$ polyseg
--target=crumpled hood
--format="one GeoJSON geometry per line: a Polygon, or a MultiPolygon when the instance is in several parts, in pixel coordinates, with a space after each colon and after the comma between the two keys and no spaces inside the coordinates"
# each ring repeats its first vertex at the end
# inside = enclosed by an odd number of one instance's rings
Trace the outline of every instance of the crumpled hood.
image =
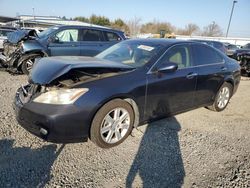
{"type": "Polygon", "coordinates": [[[8,42],[15,44],[16,44],[27,37],[31,36],[34,37],[38,37],[38,36],[35,30],[16,30],[16,31],[8,33],[7,36],[8,42]]]}
{"type": "Polygon", "coordinates": [[[133,69],[131,66],[120,63],[110,61],[96,58],[92,57],[88,57],[68,56],[59,56],[57,57],[51,57],[43,58],[36,62],[32,69],[30,76],[29,74],[29,79],[32,83],[44,85],[49,84],[54,80],[65,74],[71,70],[73,69],[92,68],[103,68],[122,69],[126,70],[133,69]]]}

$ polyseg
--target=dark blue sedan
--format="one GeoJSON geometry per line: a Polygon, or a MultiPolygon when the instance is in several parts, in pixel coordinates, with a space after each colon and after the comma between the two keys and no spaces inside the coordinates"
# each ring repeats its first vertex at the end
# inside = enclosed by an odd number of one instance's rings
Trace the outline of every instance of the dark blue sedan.
{"type": "Polygon", "coordinates": [[[29,78],[29,84],[18,89],[15,100],[15,108],[17,119],[20,125],[35,135],[51,142],[64,143],[85,141],[89,138],[100,147],[107,148],[115,146],[124,141],[131,132],[133,128],[148,122],[201,107],[206,107],[215,111],[221,111],[225,109],[240,83],[240,67],[238,63],[210,46],[198,42],[161,39],[146,39],[144,40],[129,40],[116,44],[94,57],[54,57],[41,59],[34,67],[29,78]]]}

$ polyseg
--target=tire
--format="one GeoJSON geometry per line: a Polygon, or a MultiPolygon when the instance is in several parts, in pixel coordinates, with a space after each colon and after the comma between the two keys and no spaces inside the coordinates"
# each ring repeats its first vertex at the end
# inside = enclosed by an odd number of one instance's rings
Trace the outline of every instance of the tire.
{"type": "Polygon", "coordinates": [[[125,101],[121,99],[115,99],[111,101],[102,106],[95,115],[92,122],[90,130],[90,138],[92,142],[93,142],[98,146],[102,148],[110,148],[118,145],[124,141],[129,135],[131,132],[133,128],[134,120],[134,112],[130,104],[129,104],[125,101]],[[122,117],[122,120],[119,119],[122,117]]]}
{"type": "Polygon", "coordinates": [[[217,94],[216,95],[213,105],[207,107],[208,109],[218,112],[223,111],[227,106],[229,102],[231,97],[232,97],[233,86],[229,83],[225,82],[220,88],[217,94]]]}
{"type": "Polygon", "coordinates": [[[40,58],[43,56],[40,54],[28,54],[23,56],[19,59],[18,64],[21,64],[21,69],[24,74],[28,75],[30,72],[32,68],[36,58],[40,58]]]}

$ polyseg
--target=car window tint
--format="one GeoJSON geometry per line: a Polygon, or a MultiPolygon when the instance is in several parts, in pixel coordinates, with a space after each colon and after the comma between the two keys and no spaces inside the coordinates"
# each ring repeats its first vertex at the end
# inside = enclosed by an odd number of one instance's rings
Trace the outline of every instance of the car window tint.
{"type": "Polygon", "coordinates": [[[116,33],[110,32],[105,32],[106,36],[107,36],[107,40],[110,41],[120,41],[121,39],[116,33]]]}
{"type": "Polygon", "coordinates": [[[74,42],[78,41],[78,29],[68,29],[66,30],[61,31],[55,35],[57,36],[55,37],[58,37],[59,41],[62,42],[74,42]]]}
{"type": "Polygon", "coordinates": [[[223,59],[219,53],[215,50],[206,46],[200,45],[194,45],[195,51],[194,57],[196,62],[196,65],[204,65],[209,64],[222,63],[223,61],[223,59]]]}
{"type": "Polygon", "coordinates": [[[84,30],[83,35],[83,41],[102,41],[102,33],[101,31],[88,29],[89,30],[84,30]]]}
{"type": "Polygon", "coordinates": [[[161,62],[165,63],[170,62],[178,64],[178,68],[183,68],[192,66],[191,65],[190,57],[190,53],[189,46],[187,45],[179,45],[170,49],[163,58],[162,60],[161,58],[161,62]]]}

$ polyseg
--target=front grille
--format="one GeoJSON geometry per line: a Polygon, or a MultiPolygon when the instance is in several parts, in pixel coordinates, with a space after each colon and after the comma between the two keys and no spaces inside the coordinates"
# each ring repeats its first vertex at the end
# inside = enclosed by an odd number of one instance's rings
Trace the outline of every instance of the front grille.
{"type": "Polygon", "coordinates": [[[33,98],[38,95],[45,90],[43,86],[36,84],[29,84],[25,86],[23,86],[19,89],[21,90],[20,93],[20,99],[23,104],[27,103],[28,102],[33,98]]]}

